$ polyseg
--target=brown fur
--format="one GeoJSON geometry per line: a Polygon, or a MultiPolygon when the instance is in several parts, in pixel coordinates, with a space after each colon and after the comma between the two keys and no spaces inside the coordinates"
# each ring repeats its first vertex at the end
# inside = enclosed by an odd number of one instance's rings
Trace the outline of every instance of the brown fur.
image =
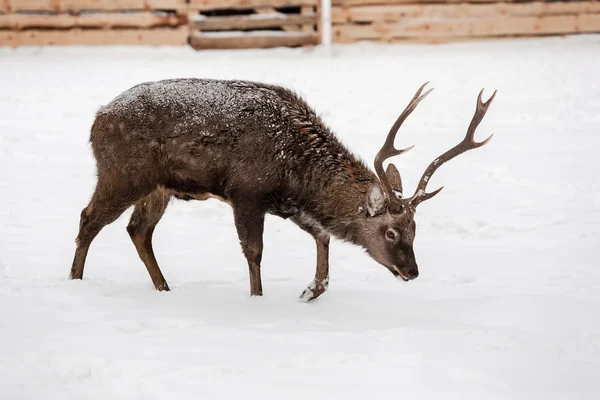
{"type": "Polygon", "coordinates": [[[135,209],[127,229],[157,290],[169,290],[152,250],[152,234],[171,197],[187,200],[215,197],[231,205],[242,249],[248,262],[251,295],[262,295],[260,268],[263,247],[262,238],[265,214],[269,213],[290,219],[314,237],[317,245],[317,271],[306,300],[313,300],[327,289],[329,277],[328,252],[330,235],[363,246],[370,255],[397,276],[402,275],[411,279],[419,275],[412,248],[414,236],[414,210],[408,208],[398,215],[386,212],[378,180],[372,171],[340,143],[311,108],[297,95],[281,87],[251,82],[181,79],[140,84],[125,92],[99,111],[93,126],[90,139],[97,164],[98,182],[90,203],[82,212],[76,251],[70,278],[81,279],[89,246],[98,232],[133,204],[135,209]],[[393,239],[389,237],[389,230],[395,232],[393,239]]]}

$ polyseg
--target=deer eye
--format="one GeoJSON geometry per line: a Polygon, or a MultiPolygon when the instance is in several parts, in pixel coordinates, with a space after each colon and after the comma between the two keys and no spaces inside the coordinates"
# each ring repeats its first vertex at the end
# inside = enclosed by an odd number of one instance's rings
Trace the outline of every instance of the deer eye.
{"type": "Polygon", "coordinates": [[[395,240],[396,236],[395,232],[391,230],[388,230],[386,233],[386,237],[391,240],[395,240]]]}

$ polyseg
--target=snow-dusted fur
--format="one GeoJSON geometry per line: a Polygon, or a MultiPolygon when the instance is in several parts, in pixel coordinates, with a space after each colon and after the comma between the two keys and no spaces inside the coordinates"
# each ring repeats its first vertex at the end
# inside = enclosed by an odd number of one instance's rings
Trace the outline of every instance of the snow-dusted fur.
{"type": "Polygon", "coordinates": [[[124,177],[135,176],[136,181],[144,180],[148,187],[159,185],[183,194],[209,193],[228,199],[235,197],[235,191],[243,192],[243,196],[263,196],[267,212],[287,217],[297,214],[300,208],[329,229],[335,229],[341,216],[353,217],[364,202],[368,188],[378,179],[370,169],[342,145],[304,100],[289,90],[278,86],[251,82],[196,79],[174,79],[140,84],[128,90],[99,110],[91,135],[92,146],[101,171],[112,170],[117,163],[124,177]]]}
{"type": "Polygon", "coordinates": [[[71,278],[81,279],[88,247],[97,233],[131,205],[137,206],[127,229],[158,291],[169,289],[155,258],[152,246],[152,235],[172,196],[183,200],[217,198],[230,204],[234,210],[235,222],[242,248],[249,263],[251,294],[262,295],[260,271],[264,215],[268,213],[289,219],[314,236],[317,243],[317,269],[313,299],[327,289],[328,273],[328,243],[331,235],[364,247],[372,257],[398,276],[408,280],[419,276],[412,246],[415,231],[414,208],[393,214],[386,211],[386,202],[376,177],[370,169],[341,144],[307,103],[291,91],[282,87],[254,82],[193,79],[174,79],[140,84],[126,91],[98,111],[90,138],[97,165],[98,183],[91,202],[82,212],[76,252],[71,272],[71,278]]]}

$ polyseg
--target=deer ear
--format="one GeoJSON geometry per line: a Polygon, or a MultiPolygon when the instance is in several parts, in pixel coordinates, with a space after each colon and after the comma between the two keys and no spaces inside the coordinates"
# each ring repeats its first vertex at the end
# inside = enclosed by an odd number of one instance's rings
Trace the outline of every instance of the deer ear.
{"type": "Polygon", "coordinates": [[[384,194],[379,184],[372,184],[367,195],[367,211],[370,216],[374,216],[383,212],[385,208],[386,204],[386,199],[384,194]]]}
{"type": "Polygon", "coordinates": [[[390,163],[386,170],[386,175],[391,185],[393,190],[402,197],[403,190],[401,178],[398,170],[394,164],[390,163]]]}

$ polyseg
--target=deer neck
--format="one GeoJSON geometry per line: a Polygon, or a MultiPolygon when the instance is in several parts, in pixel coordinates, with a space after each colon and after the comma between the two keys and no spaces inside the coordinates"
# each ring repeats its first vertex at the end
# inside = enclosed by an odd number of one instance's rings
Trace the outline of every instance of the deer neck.
{"type": "Polygon", "coordinates": [[[317,224],[330,235],[361,246],[359,230],[362,223],[367,218],[366,205],[366,198],[369,188],[377,179],[368,169],[366,174],[361,170],[361,179],[353,179],[346,175],[331,176],[319,186],[319,190],[314,190],[311,194],[311,198],[306,207],[301,207],[301,216],[313,225],[317,224]],[[372,179],[363,179],[370,174],[372,179]]]}

